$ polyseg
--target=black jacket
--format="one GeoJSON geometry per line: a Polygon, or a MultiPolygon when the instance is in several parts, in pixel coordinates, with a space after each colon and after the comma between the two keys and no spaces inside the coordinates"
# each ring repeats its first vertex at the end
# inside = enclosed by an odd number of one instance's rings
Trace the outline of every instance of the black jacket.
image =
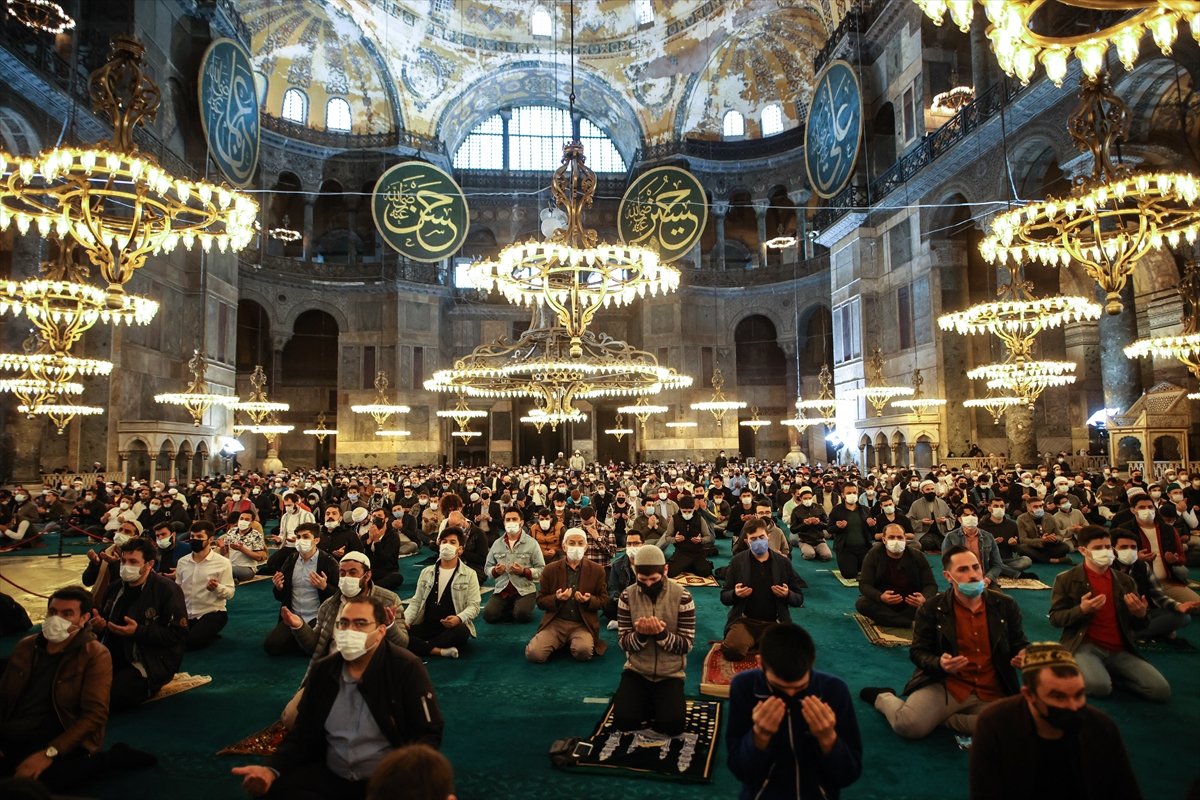
{"type": "MultiPolygon", "coordinates": [[[[151,571],[142,587],[139,597],[123,614],[138,622],[138,626],[132,636],[120,636],[106,631],[102,635],[102,641],[111,651],[121,647],[126,660],[144,665],[151,696],[172,679],[182,662],[186,637],[187,612],[182,591],[177,583],[151,571]]],[[[109,584],[100,605],[102,618],[124,625],[124,619],[110,620],[111,615],[118,598],[125,589],[125,583],[118,578],[109,584]]]]}
{"type": "MultiPolygon", "coordinates": [[[[930,684],[943,682],[947,675],[940,666],[941,654],[958,655],[955,612],[953,606],[955,589],[951,588],[936,595],[920,607],[916,613],[910,659],[917,666],[902,694],[909,694],[930,684]]],[[[983,597],[986,606],[992,663],[1002,690],[1009,695],[1019,692],[1018,675],[1009,661],[1030,643],[1023,630],[1020,608],[1013,599],[997,591],[985,590],[983,597]]]]}
{"type": "Polygon", "coordinates": [[[838,553],[846,544],[845,540],[847,528],[839,528],[836,523],[840,521],[848,520],[851,515],[857,514],[861,520],[862,532],[865,547],[870,547],[873,541],[874,528],[868,524],[869,515],[864,507],[860,503],[852,511],[843,504],[839,503],[835,505],[828,515],[827,528],[833,538],[833,550],[838,553]]]}
{"type": "MultiPolygon", "coordinates": [[[[1080,607],[1081,598],[1092,590],[1086,574],[1086,566],[1081,564],[1059,574],[1054,583],[1049,614],[1049,620],[1052,625],[1063,630],[1061,641],[1071,652],[1075,652],[1083,642],[1094,615],[1084,613],[1080,607]]],[[[1148,623],[1146,617],[1137,618],[1129,610],[1124,599],[1126,593],[1137,592],[1137,585],[1133,578],[1122,572],[1110,569],[1113,581],[1113,599],[1116,603],[1116,612],[1118,627],[1127,650],[1134,655],[1142,657],[1136,645],[1135,630],[1144,628],[1148,623]]]]}
{"type": "MultiPolygon", "coordinates": [[[[790,607],[802,607],[804,602],[802,590],[807,585],[795,571],[790,560],[776,551],[768,551],[771,564],[771,581],[773,585],[786,583],[790,589],[788,598],[775,597],[776,620],[780,622],[791,622],[790,607]]],[[[734,587],[739,583],[750,584],[750,559],[755,557],[751,551],[747,550],[735,555],[730,561],[721,593],[721,602],[730,607],[725,627],[726,633],[734,622],[744,615],[747,599],[735,596],[734,587]]]]}
{"type": "Polygon", "coordinates": [[[790,533],[797,538],[799,542],[815,546],[824,542],[827,530],[828,518],[823,508],[815,503],[809,507],[798,504],[794,507],[789,520],[790,533]],[[807,525],[803,521],[808,518],[815,518],[819,520],[817,524],[807,525]]]}
{"type": "Polygon", "coordinates": [[[373,544],[367,539],[362,540],[362,549],[370,560],[373,579],[378,582],[382,578],[386,577],[399,571],[398,561],[400,549],[400,539],[396,531],[392,529],[386,529],[379,541],[373,544]]]}
{"type": "MultiPolygon", "coordinates": [[[[890,558],[884,544],[876,544],[863,559],[858,578],[860,593],[870,600],[879,601],[882,592],[889,587],[880,588],[881,580],[885,574],[886,560],[890,558]]],[[[900,566],[907,576],[911,587],[923,594],[928,600],[937,594],[937,586],[927,559],[917,548],[907,546],[900,559],[900,566]]]]}
{"type": "MultiPolygon", "coordinates": [[[[319,550],[316,555],[317,563],[317,570],[326,576],[326,588],[318,591],[321,602],[325,601],[337,591],[339,571],[338,560],[326,552],[319,550]]],[[[292,575],[296,560],[300,556],[298,551],[293,551],[276,570],[283,573],[283,587],[273,589],[276,600],[287,607],[292,608],[292,575]]]]}
{"type": "MultiPolygon", "coordinates": [[[[475,570],[479,578],[481,585],[484,581],[484,566],[489,550],[488,534],[473,524],[465,533],[466,540],[463,544],[463,552],[461,559],[465,564],[475,570]]],[[[500,530],[503,530],[502,516],[500,530]]]]}
{"type": "MultiPolygon", "coordinates": [[[[424,743],[436,748],[440,745],[444,723],[429,676],[420,660],[408,651],[385,640],[374,652],[357,688],[363,696],[377,726],[392,745],[397,748],[407,744],[424,743]]],[[[325,721],[332,709],[339,691],[344,660],[338,652],[315,663],[309,672],[298,709],[296,722],[266,764],[281,773],[307,763],[325,763],[328,744],[325,731],[325,721]]]]}
{"type": "MultiPolygon", "coordinates": [[[[1008,800],[1028,795],[1030,788],[1028,766],[1036,763],[1036,752],[1042,741],[1038,735],[1027,702],[1023,696],[1015,696],[988,704],[978,717],[970,754],[970,800],[1008,800]]],[[[1079,773],[1077,797],[1093,800],[1140,800],[1142,796],[1118,727],[1107,715],[1089,705],[1079,710],[1083,723],[1077,736],[1079,773]]]]}

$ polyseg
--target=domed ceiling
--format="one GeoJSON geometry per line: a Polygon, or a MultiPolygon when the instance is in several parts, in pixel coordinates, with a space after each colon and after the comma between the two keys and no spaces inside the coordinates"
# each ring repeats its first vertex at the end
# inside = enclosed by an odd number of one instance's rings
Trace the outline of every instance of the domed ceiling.
{"type": "MultiPolygon", "coordinates": [[[[568,71],[569,4],[516,0],[234,0],[250,31],[255,62],[270,78],[264,111],[279,117],[283,94],[290,85],[312,92],[309,125],[323,130],[325,99],[344,95],[352,105],[355,133],[388,131],[398,123],[414,133],[443,139],[451,149],[478,122],[502,107],[523,104],[565,104],[568,71]],[[553,14],[553,37],[534,37],[529,22],[538,6],[553,14]]],[[[717,137],[725,110],[736,109],[755,121],[763,105],[782,102],[786,127],[797,125],[811,94],[813,56],[847,11],[846,0],[653,0],[654,22],[640,25],[633,0],[576,0],[577,103],[583,112],[609,130],[627,158],[634,147],[680,137],[717,137]]],[[[756,136],[756,122],[746,132],[756,136]]]]}

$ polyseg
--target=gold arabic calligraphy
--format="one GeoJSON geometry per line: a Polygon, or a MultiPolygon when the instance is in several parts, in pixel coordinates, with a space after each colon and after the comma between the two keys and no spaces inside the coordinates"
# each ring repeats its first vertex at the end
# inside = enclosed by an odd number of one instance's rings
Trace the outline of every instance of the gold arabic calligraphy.
{"type": "Polygon", "coordinates": [[[692,211],[693,202],[691,198],[695,191],[694,187],[686,186],[679,175],[663,174],[649,181],[632,197],[626,217],[629,231],[632,235],[627,243],[639,245],[656,244],[663,254],[673,254],[684,250],[691,245],[700,232],[700,217],[692,211]]]}
{"type": "Polygon", "coordinates": [[[408,248],[418,248],[432,256],[455,247],[460,229],[453,219],[457,211],[458,196],[437,191],[431,187],[445,187],[445,181],[438,175],[413,174],[405,177],[388,187],[384,192],[385,211],[382,224],[390,231],[404,238],[402,243],[408,248]]]}

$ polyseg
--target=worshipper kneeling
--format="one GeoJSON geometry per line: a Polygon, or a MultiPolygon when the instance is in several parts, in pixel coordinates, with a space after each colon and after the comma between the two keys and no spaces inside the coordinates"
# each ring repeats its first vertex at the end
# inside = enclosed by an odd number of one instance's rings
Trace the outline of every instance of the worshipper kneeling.
{"type": "Polygon", "coordinates": [[[136,537],[120,547],[119,580],[109,584],[100,603],[100,612],[90,620],[101,641],[110,651],[113,667],[112,688],[109,706],[111,713],[138,706],[154,695],[174,677],[182,661],[187,633],[186,629],[187,611],[182,591],[175,582],[154,572],[155,543],[136,537]]]}
{"type": "Polygon", "coordinates": [[[491,624],[507,621],[525,623],[531,620],[537,597],[537,583],[546,565],[538,542],[523,530],[520,511],[510,507],[504,514],[504,534],[491,545],[485,563],[485,573],[494,579],[494,590],[483,611],[483,618],[491,624]]]}
{"type": "Polygon", "coordinates": [[[690,594],[675,582],[667,579],[669,569],[661,549],[651,546],[640,552],[635,566],[636,582],[621,591],[618,602],[618,644],[626,653],[626,662],[613,702],[614,725],[621,730],[638,730],[648,727],[667,736],[677,736],[683,732],[685,725],[684,683],[687,655],[694,645],[695,629],[695,604],[690,594]]]}
{"type": "Polygon", "coordinates": [[[988,703],[1017,693],[1019,688],[1015,667],[1020,664],[1028,641],[1023,630],[1020,610],[1015,601],[1000,592],[987,590],[978,558],[964,546],[949,547],[942,555],[943,575],[952,586],[923,604],[917,612],[909,658],[917,665],[903,693],[908,695],[907,701],[900,699],[891,688],[863,687],[859,696],[882,713],[896,734],[909,739],[923,738],[942,723],[956,732],[971,735],[979,713],[988,703]]]}
{"type": "Polygon", "coordinates": [[[571,528],[561,537],[566,558],[548,564],[542,573],[537,603],[545,612],[537,632],[526,646],[525,655],[530,662],[543,663],[556,651],[567,645],[573,658],[579,661],[589,661],[594,655],[603,655],[607,645],[599,636],[598,612],[607,602],[606,576],[603,568],[585,558],[588,537],[580,528],[571,528]]]}
{"type": "Polygon", "coordinates": [[[188,617],[186,649],[191,650],[203,649],[216,641],[228,621],[227,601],[234,596],[235,588],[232,566],[229,560],[213,550],[214,530],[213,524],[203,519],[192,524],[189,542],[192,553],[176,564],[175,580],[183,592],[188,617]]]}
{"type": "Polygon", "coordinates": [[[480,589],[476,572],[461,561],[463,530],[448,526],[439,536],[439,562],[425,568],[419,576],[414,597],[409,601],[405,610],[405,622],[409,627],[409,649],[421,658],[431,655],[458,659],[461,649],[476,632],[473,621],[480,611],[481,599],[480,589]]]}
{"type": "Polygon", "coordinates": [[[1114,679],[1123,683],[1134,693],[1148,700],[1165,703],[1171,695],[1170,685],[1157,669],[1142,657],[1136,645],[1134,632],[1143,630],[1148,624],[1148,601],[1138,594],[1136,581],[1127,574],[1110,569],[1115,558],[1109,532],[1102,527],[1088,525],[1075,536],[1086,562],[1059,574],[1054,584],[1049,617],[1051,624],[1063,630],[1061,641],[1073,653],[1087,685],[1087,691],[1094,696],[1106,697],[1112,693],[1114,679]]]}
{"type": "Polygon", "coordinates": [[[395,748],[411,743],[440,744],[444,725],[430,679],[419,658],[404,649],[384,640],[393,615],[385,600],[363,594],[348,601],[338,613],[335,635],[338,653],[316,663],[308,676],[296,722],[264,766],[248,766],[233,768],[247,793],[285,800],[357,800],[365,797],[368,779],[385,756],[395,748]]]}
{"type": "Polygon", "coordinates": [[[729,719],[726,730],[729,768],[742,783],[741,800],[792,800],[796,798],[837,800],[841,791],[859,779],[862,769],[862,742],[847,683],[832,674],[814,670],[815,646],[808,632],[794,624],[776,624],[764,632],[757,661],[760,668],[741,672],[733,678],[730,687],[729,719]]]}
{"type": "Polygon", "coordinates": [[[673,544],[674,548],[670,561],[670,570],[672,574],[691,573],[701,577],[710,577],[713,573],[713,565],[705,556],[705,547],[713,542],[713,538],[704,519],[695,513],[695,499],[690,495],[682,495],[678,504],[679,510],[673,518],[672,533],[663,535],[658,544],[664,551],[669,544],[673,544]]]}
{"type": "Polygon", "coordinates": [[[91,593],[81,587],[69,586],[54,591],[48,600],[47,614],[40,633],[25,637],[16,644],[0,680],[0,777],[15,776],[39,781],[52,791],[62,791],[85,781],[99,770],[102,760],[100,754],[109,713],[109,698],[113,675],[111,654],[96,638],[89,623],[93,607],[91,593]]]}
{"type": "Polygon", "coordinates": [[[861,595],[856,602],[856,610],[879,625],[887,627],[911,628],[918,608],[937,593],[937,586],[927,560],[921,551],[909,545],[906,533],[900,524],[889,524],[883,530],[883,544],[875,545],[864,559],[858,581],[861,595]]]}
{"type": "Polygon", "coordinates": [[[750,547],[731,558],[721,595],[721,603],[731,607],[726,622],[722,647],[725,657],[731,661],[740,661],[756,648],[764,631],[775,622],[791,622],[789,607],[802,607],[804,585],[788,558],[770,548],[767,520],[757,517],[746,521],[742,533],[750,547]]]}
{"type": "Polygon", "coordinates": [[[328,577],[338,572],[338,562],[331,555],[320,548],[320,528],[314,523],[302,523],[297,526],[295,547],[278,567],[272,578],[275,599],[281,603],[280,620],[267,635],[262,646],[269,656],[302,655],[305,651],[298,646],[292,631],[291,620],[294,616],[311,627],[315,622],[320,605],[335,594],[338,585],[328,577]]]}
{"type": "Polygon", "coordinates": [[[1084,676],[1070,651],[1058,643],[1036,643],[1028,645],[1022,667],[1024,684],[1019,695],[992,703],[979,715],[970,755],[970,800],[1008,800],[1030,794],[1030,776],[1036,776],[1037,796],[1058,798],[1079,797],[1091,800],[1139,800],[1142,796],[1118,727],[1109,716],[1087,704],[1084,676]]]}

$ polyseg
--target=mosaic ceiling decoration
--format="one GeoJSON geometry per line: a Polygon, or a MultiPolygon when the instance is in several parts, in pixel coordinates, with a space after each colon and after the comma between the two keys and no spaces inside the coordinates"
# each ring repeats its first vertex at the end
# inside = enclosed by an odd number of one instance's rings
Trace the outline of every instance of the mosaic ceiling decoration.
{"type": "MultiPolygon", "coordinates": [[[[354,112],[355,132],[388,130],[398,117],[411,132],[460,142],[467,132],[456,128],[476,123],[506,104],[565,103],[565,93],[559,95],[567,70],[568,3],[521,0],[233,0],[253,35],[252,49],[257,67],[271,76],[264,111],[278,117],[284,90],[293,84],[314,93],[309,125],[323,129],[323,98],[346,91],[354,112]],[[539,5],[553,14],[553,36],[534,38],[530,25],[532,10],[539,5]],[[507,92],[480,107],[474,94],[495,88],[497,74],[503,74],[507,92]]],[[[607,90],[584,111],[599,122],[632,126],[638,144],[681,136],[718,137],[722,114],[732,108],[754,119],[768,102],[781,102],[786,128],[798,124],[811,92],[813,56],[847,11],[845,0],[654,0],[654,22],[640,25],[632,0],[576,0],[577,71],[607,90]]]]}

